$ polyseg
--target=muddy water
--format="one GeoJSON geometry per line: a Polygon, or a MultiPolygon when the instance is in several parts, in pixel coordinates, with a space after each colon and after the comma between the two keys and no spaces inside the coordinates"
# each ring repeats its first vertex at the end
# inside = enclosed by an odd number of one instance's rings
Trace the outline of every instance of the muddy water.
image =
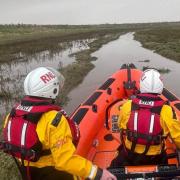
{"type": "Polygon", "coordinates": [[[128,33],[123,35],[117,40],[104,45],[101,49],[91,55],[98,57],[97,61],[93,62],[95,67],[85,78],[83,82],[76,88],[69,93],[70,100],[67,106],[63,108],[69,113],[70,113],[81,103],[90,95],[92,94],[94,90],[100,86],[110,75],[120,68],[122,64],[127,63],[135,63],[136,67],[141,69],[145,66],[154,67],[159,69],[161,68],[170,69],[170,72],[166,74],[162,74],[164,81],[165,86],[170,90],[180,97],[180,85],[179,81],[180,73],[180,63],[171,60],[161,56],[157,54],[150,50],[143,48],[140,42],[134,40],[134,36],[133,33],[128,33]],[[141,62],[139,61],[150,60],[150,62],[141,62]]]}
{"type": "Polygon", "coordinates": [[[68,65],[75,61],[74,57],[68,56],[72,53],[83,50],[88,48],[87,44],[93,40],[81,40],[77,41],[73,41],[69,43],[60,43],[59,46],[64,48],[60,48],[56,53],[47,50],[42,52],[30,55],[23,54],[19,51],[18,57],[21,57],[20,58],[13,62],[0,64],[0,92],[4,92],[5,91],[11,94],[12,94],[13,99],[10,98],[7,102],[7,98],[1,98],[0,103],[0,113],[1,115],[8,111],[14,103],[15,99],[19,99],[23,94],[23,83],[24,79],[28,72],[37,67],[44,66],[50,66],[56,68],[54,69],[59,69],[68,65]]]}

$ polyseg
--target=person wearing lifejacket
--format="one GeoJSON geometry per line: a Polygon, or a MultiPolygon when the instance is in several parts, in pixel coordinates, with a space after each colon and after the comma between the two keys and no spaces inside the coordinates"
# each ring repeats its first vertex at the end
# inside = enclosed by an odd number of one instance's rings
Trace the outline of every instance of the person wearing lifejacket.
{"type": "Polygon", "coordinates": [[[14,107],[6,118],[3,131],[4,139],[1,143],[1,148],[7,153],[11,154],[18,165],[17,158],[21,161],[19,168],[23,175],[23,179],[41,180],[64,180],[79,179],[79,177],[86,179],[98,179],[104,180],[109,179],[116,180],[115,176],[105,169],[101,169],[88,160],[76,154],[75,153],[75,145],[78,141],[80,136],[78,126],[66,115],[65,111],[55,104],[55,101],[64,83],[64,77],[56,70],[50,67],[39,67],[29,73],[25,78],[24,85],[25,96],[21,101],[21,102],[14,107]]]}
{"type": "Polygon", "coordinates": [[[167,161],[165,150],[165,146],[164,142],[166,138],[169,134],[172,139],[178,148],[180,148],[180,122],[177,117],[173,109],[163,100],[159,96],[163,90],[163,83],[161,79],[160,74],[157,70],[153,69],[148,69],[144,71],[140,79],[140,93],[133,99],[128,101],[122,106],[118,122],[118,125],[120,129],[120,133],[121,139],[123,145],[119,147],[119,153],[118,158],[113,161],[113,163],[124,165],[138,165],[147,164],[145,165],[155,164],[166,163],[167,161]]]}

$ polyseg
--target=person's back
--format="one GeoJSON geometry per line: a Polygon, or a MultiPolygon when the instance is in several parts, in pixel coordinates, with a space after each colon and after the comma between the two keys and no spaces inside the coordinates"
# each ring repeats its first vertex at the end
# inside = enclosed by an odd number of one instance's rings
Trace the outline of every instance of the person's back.
{"type": "Polygon", "coordinates": [[[4,126],[4,140],[2,144],[5,151],[15,157],[18,157],[21,161],[21,167],[24,174],[24,179],[30,179],[34,180],[38,179],[42,179],[46,180],[51,179],[73,179],[77,176],[92,179],[104,179],[111,178],[117,180],[113,175],[106,170],[102,170],[91,162],[80,156],[75,154],[75,144],[80,136],[76,124],[68,118],[64,111],[58,106],[54,105],[55,100],[63,84],[64,77],[53,69],[48,67],[42,67],[36,69],[28,74],[24,82],[24,87],[26,96],[21,100],[21,102],[14,107],[11,112],[6,118],[4,126]]]}
{"type": "Polygon", "coordinates": [[[119,148],[119,158],[112,163],[124,165],[154,164],[166,163],[166,156],[164,144],[164,141],[168,134],[170,134],[172,139],[174,140],[178,148],[180,147],[180,121],[176,119],[175,113],[171,107],[164,101],[158,96],[161,94],[163,89],[163,84],[160,78],[160,74],[155,70],[151,69],[145,71],[142,76],[140,82],[140,92],[135,99],[129,100],[123,105],[120,113],[119,122],[119,126],[121,134],[121,139],[124,145],[119,148]]]}

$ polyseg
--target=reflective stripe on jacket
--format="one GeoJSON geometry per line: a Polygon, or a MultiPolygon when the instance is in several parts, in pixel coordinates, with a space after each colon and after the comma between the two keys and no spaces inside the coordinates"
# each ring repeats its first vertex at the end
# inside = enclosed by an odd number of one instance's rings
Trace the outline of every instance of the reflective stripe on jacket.
{"type": "MultiPolygon", "coordinates": [[[[180,148],[180,122],[178,119],[174,119],[173,114],[172,108],[168,105],[163,105],[160,115],[160,123],[162,127],[163,131],[163,135],[166,136],[167,136],[169,133],[172,139],[175,143],[178,148],[180,148]]],[[[131,111],[132,100],[129,100],[122,106],[119,118],[118,123],[120,129],[127,129],[127,123],[129,119],[131,111]]],[[[149,150],[147,153],[147,155],[156,155],[161,153],[161,145],[154,145],[150,146],[149,150]]],[[[136,153],[143,153],[145,149],[145,146],[143,145],[137,144],[135,150],[136,153]]],[[[125,142],[125,144],[127,149],[131,149],[131,144],[132,144],[126,137],[125,142]]]]}

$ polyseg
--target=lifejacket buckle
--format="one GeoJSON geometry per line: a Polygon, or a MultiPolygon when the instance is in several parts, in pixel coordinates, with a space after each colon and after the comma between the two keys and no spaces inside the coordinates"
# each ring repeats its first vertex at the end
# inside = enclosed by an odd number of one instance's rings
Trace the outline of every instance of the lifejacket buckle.
{"type": "Polygon", "coordinates": [[[133,138],[133,132],[129,130],[126,131],[127,136],[129,139],[133,138]]]}
{"type": "Polygon", "coordinates": [[[137,139],[138,137],[138,133],[136,132],[132,133],[134,132],[131,132],[133,137],[133,138],[137,139]]]}
{"type": "Polygon", "coordinates": [[[30,153],[31,155],[29,159],[32,160],[34,160],[36,157],[36,152],[32,149],[31,148],[30,153]]]}
{"type": "Polygon", "coordinates": [[[150,142],[154,139],[153,138],[150,134],[148,137],[147,135],[147,141],[150,142]]]}
{"type": "Polygon", "coordinates": [[[12,145],[4,142],[3,145],[4,143],[4,149],[8,151],[11,151],[12,149],[12,145]]]}

